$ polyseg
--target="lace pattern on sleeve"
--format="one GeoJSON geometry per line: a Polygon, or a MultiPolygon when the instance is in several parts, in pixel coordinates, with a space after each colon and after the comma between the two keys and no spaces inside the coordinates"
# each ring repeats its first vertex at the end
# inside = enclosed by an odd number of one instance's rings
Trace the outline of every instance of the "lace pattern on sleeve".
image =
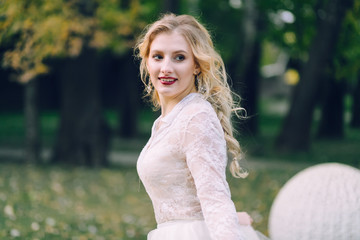
{"type": "Polygon", "coordinates": [[[197,193],[205,220],[210,232],[212,239],[217,240],[223,239],[232,240],[241,240],[245,239],[243,233],[241,232],[235,208],[230,196],[229,186],[226,180],[227,151],[223,131],[215,112],[205,108],[205,111],[195,111],[188,120],[185,128],[183,140],[183,147],[186,157],[187,164],[195,183],[197,193]]]}

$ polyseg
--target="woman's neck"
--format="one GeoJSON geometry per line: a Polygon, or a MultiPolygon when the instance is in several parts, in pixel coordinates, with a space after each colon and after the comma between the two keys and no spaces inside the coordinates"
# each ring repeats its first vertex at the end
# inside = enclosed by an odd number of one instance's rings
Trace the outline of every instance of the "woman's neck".
{"type": "Polygon", "coordinates": [[[181,102],[178,100],[174,100],[172,101],[162,101],[161,104],[161,116],[164,117],[171,112],[171,111],[177,104],[177,103],[181,102]]]}
{"type": "Polygon", "coordinates": [[[171,112],[172,109],[184,98],[188,95],[192,93],[196,92],[195,88],[194,88],[190,91],[184,94],[180,94],[179,96],[168,98],[165,97],[160,95],[159,97],[161,108],[161,116],[164,117],[171,112]]]}

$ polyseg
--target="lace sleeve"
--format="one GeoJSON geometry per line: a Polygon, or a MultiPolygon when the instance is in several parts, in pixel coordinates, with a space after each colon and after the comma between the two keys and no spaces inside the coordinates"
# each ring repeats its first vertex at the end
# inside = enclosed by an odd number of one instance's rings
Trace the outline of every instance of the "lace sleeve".
{"type": "Polygon", "coordinates": [[[231,199],[230,192],[225,173],[226,169],[227,159],[226,144],[221,125],[217,117],[215,112],[207,111],[202,112],[198,112],[191,117],[186,125],[183,147],[186,155],[186,161],[195,183],[198,197],[200,201],[203,214],[211,236],[213,240],[241,240],[245,239],[240,227],[234,204],[231,199]]]}

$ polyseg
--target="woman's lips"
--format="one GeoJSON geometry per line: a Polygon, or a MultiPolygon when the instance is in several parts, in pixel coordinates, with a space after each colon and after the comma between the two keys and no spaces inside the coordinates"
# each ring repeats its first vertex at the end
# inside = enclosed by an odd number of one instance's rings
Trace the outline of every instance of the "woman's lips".
{"type": "Polygon", "coordinates": [[[162,84],[166,85],[170,85],[174,84],[177,79],[178,78],[168,77],[160,77],[158,78],[162,84]]]}

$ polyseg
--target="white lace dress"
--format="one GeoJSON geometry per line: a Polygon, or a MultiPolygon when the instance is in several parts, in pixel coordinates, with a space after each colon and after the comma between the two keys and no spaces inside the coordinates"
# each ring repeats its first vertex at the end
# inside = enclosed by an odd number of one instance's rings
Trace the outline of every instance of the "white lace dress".
{"type": "Polygon", "coordinates": [[[227,162],[227,153],[223,130],[212,106],[197,93],[191,93],[179,102],[167,116],[158,118],[154,123],[151,137],[139,156],[137,164],[138,173],[152,201],[158,228],[148,233],[148,239],[155,240],[233,240],[258,239],[254,230],[249,226],[243,226],[239,224],[235,208],[230,196],[230,192],[225,173],[227,162]]]}

